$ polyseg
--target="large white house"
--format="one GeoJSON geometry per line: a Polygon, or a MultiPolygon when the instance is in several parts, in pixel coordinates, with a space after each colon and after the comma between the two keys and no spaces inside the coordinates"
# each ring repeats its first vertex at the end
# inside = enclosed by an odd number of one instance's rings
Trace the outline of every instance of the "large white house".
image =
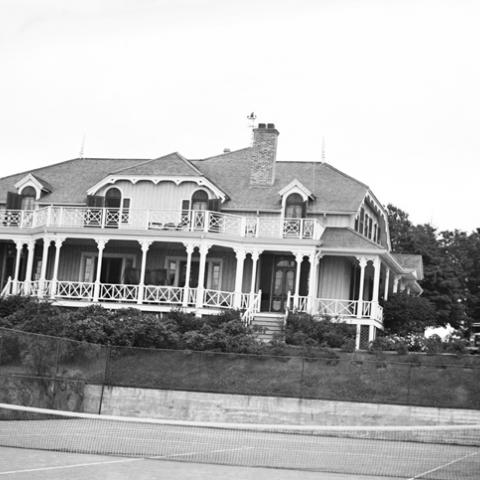
{"type": "Polygon", "coordinates": [[[0,179],[0,287],[4,294],[34,295],[64,306],[82,306],[94,303],[110,308],[133,306],[142,310],[159,311],[181,308],[199,315],[218,312],[226,308],[242,309],[245,321],[282,321],[288,308],[357,324],[357,348],[374,338],[376,329],[383,329],[381,300],[399,289],[420,293],[421,266],[418,257],[393,255],[391,251],[386,210],[368,187],[324,162],[276,161],[278,132],[272,124],[260,124],[254,130],[253,146],[199,160],[189,160],[176,153],[153,159],[117,159],[79,158],[0,179]]]}

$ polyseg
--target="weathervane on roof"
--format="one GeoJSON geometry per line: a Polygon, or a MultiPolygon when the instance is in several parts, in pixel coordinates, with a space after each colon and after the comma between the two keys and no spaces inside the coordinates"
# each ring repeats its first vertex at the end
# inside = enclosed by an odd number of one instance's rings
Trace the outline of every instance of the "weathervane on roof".
{"type": "Polygon", "coordinates": [[[255,121],[257,117],[254,112],[251,112],[247,117],[247,118],[250,122],[249,125],[249,127],[253,129],[255,126],[255,121]]]}
{"type": "Polygon", "coordinates": [[[326,156],[325,138],[326,137],[322,136],[322,143],[321,158],[322,162],[325,162],[326,156]]]}

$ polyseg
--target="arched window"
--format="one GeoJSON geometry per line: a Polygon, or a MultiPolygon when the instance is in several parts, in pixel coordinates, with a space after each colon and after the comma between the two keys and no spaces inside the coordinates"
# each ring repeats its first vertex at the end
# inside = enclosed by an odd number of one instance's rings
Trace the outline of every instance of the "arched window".
{"type": "Polygon", "coordinates": [[[23,189],[21,193],[22,199],[22,210],[33,210],[34,208],[35,200],[36,196],[36,192],[34,188],[30,186],[28,186],[23,189]]]}
{"type": "Polygon", "coordinates": [[[198,190],[193,193],[191,203],[191,209],[194,210],[207,210],[208,208],[208,193],[203,190],[198,190]]]}
{"type": "Polygon", "coordinates": [[[114,187],[109,189],[106,193],[105,198],[105,207],[113,209],[117,208],[119,209],[121,205],[121,201],[122,195],[119,189],[114,187]]]}
{"type": "Polygon", "coordinates": [[[303,218],[305,214],[304,209],[304,203],[303,198],[298,193],[293,193],[288,196],[286,200],[285,213],[285,218],[303,218]]]}

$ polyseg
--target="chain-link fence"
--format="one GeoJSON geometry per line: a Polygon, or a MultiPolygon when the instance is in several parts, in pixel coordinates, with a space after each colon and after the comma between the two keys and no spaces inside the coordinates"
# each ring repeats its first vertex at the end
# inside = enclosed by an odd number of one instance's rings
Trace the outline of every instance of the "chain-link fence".
{"type": "Polygon", "coordinates": [[[0,329],[0,401],[81,411],[87,405],[90,412],[100,411],[104,388],[114,386],[254,395],[260,395],[425,406],[480,409],[480,356],[445,356],[350,353],[334,351],[317,352],[315,356],[276,356],[118,347],[111,347],[4,329],[0,329]],[[87,384],[100,386],[101,394],[95,399],[85,399],[85,388],[87,384]]]}

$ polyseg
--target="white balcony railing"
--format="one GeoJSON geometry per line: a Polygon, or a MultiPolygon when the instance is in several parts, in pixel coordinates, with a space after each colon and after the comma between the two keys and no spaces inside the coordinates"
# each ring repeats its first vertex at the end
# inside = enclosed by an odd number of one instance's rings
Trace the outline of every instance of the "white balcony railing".
{"type": "Polygon", "coordinates": [[[240,237],[263,238],[277,238],[318,240],[322,234],[323,228],[317,219],[309,218],[289,218],[283,219],[279,216],[263,217],[258,216],[252,217],[228,214],[214,211],[202,210],[187,210],[179,211],[157,210],[140,210],[87,207],[47,207],[34,210],[0,210],[0,227],[28,229],[41,227],[76,228],[90,228],[132,230],[153,230],[186,232],[203,232],[240,237]]]}
{"type": "Polygon", "coordinates": [[[383,307],[376,302],[370,301],[347,300],[315,298],[311,300],[312,306],[310,310],[309,303],[309,297],[305,296],[299,296],[289,295],[287,301],[288,309],[301,312],[308,312],[314,315],[326,316],[336,318],[364,318],[375,320],[383,324],[383,307]]]}
{"type": "MultiPolygon", "coordinates": [[[[147,285],[144,289],[143,303],[147,303],[156,304],[161,304],[182,305],[183,301],[184,292],[184,288],[169,286],[153,286],[147,285]]],[[[191,304],[195,304],[195,300],[196,299],[192,298],[191,304]]]]}
{"type": "MultiPolygon", "coordinates": [[[[116,284],[99,284],[98,295],[98,302],[111,302],[131,304],[136,303],[140,304],[178,306],[198,306],[203,308],[220,309],[236,309],[236,304],[235,300],[236,296],[235,292],[204,289],[201,305],[197,305],[198,288],[147,285],[142,288],[138,285],[116,284]]],[[[33,296],[61,300],[72,300],[93,301],[96,297],[95,283],[89,282],[59,281],[13,281],[10,277],[1,293],[2,296],[14,295],[33,296]]],[[[252,315],[260,310],[261,291],[257,293],[241,293],[239,309],[252,315]]]]}

